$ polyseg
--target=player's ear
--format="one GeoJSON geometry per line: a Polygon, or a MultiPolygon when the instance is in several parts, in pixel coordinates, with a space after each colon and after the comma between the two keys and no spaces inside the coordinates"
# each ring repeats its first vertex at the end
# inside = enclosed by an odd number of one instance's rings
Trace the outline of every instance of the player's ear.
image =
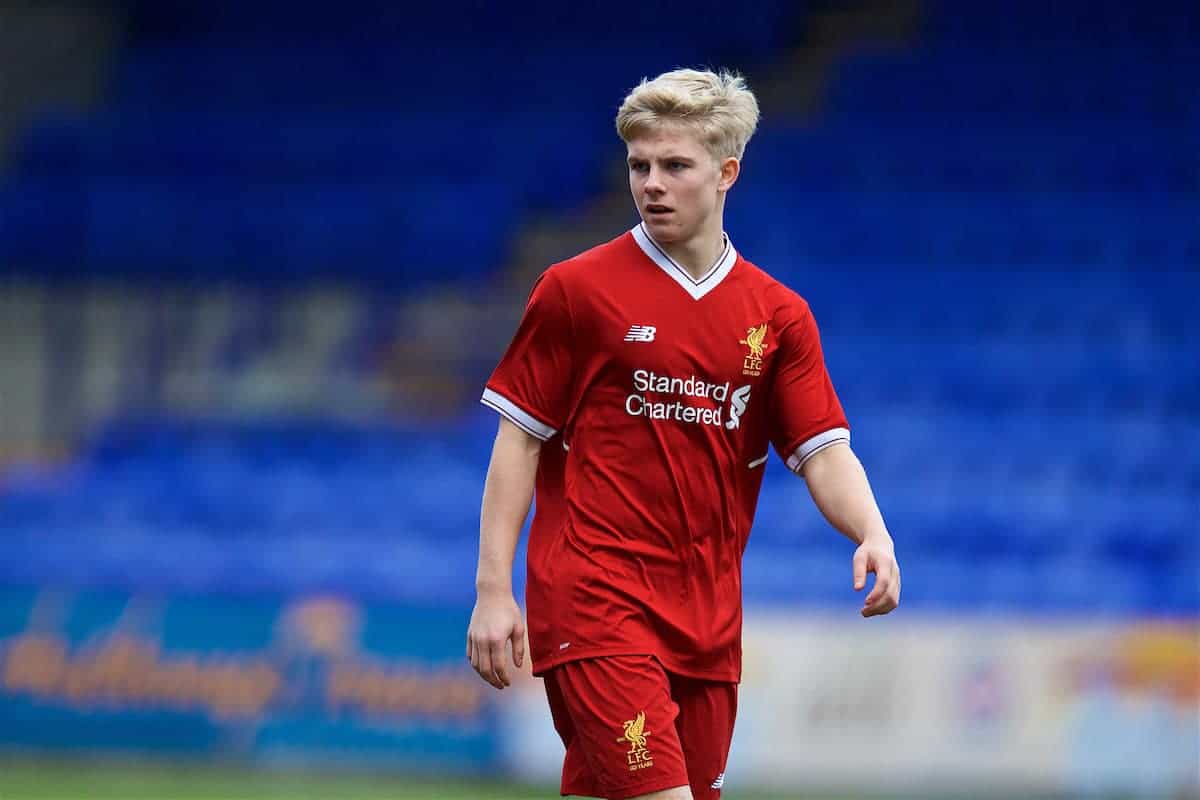
{"type": "Polygon", "coordinates": [[[722,192],[726,192],[733,186],[740,174],[740,161],[734,157],[729,157],[720,162],[720,174],[718,186],[718,191],[722,192]]]}

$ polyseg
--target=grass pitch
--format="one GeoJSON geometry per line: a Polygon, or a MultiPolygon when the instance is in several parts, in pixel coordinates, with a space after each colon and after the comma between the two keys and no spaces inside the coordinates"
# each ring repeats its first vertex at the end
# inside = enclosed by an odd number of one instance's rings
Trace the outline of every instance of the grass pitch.
{"type": "MultiPolygon", "coordinates": [[[[301,771],[124,761],[59,758],[17,758],[0,755],[0,800],[551,800],[558,797],[557,786],[525,786],[500,780],[445,779],[355,771],[301,771]]],[[[884,798],[873,794],[817,793],[795,794],[740,791],[735,788],[724,791],[722,800],[852,800],[918,800],[918,796],[884,798]]],[[[973,791],[919,795],[919,800],[1016,800],[1013,796],[981,788],[973,791]]],[[[1066,800],[1063,796],[1021,796],[1020,800],[1066,800]]]]}
{"type": "MultiPolygon", "coordinates": [[[[0,759],[0,800],[549,800],[559,797],[556,786],[523,786],[500,781],[456,780],[358,772],[311,773],[235,768],[78,760],[0,759]]],[[[764,796],[726,792],[726,800],[765,800],[764,796]]],[[[774,795],[771,800],[795,800],[774,795]]]]}

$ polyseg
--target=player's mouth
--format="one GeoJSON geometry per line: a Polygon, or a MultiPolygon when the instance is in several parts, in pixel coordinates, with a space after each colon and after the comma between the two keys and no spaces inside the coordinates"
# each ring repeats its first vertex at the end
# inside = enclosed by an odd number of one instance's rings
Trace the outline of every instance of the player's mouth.
{"type": "Polygon", "coordinates": [[[645,208],[647,213],[652,216],[660,217],[672,213],[673,209],[664,205],[658,204],[648,204],[645,208]]]}

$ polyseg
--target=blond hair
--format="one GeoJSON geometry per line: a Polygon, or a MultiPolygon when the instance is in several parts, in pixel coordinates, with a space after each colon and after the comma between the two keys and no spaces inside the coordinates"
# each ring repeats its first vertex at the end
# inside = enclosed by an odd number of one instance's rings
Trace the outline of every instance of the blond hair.
{"type": "Polygon", "coordinates": [[[624,99],[615,119],[618,134],[626,143],[654,128],[664,124],[678,124],[694,132],[718,162],[729,157],[741,159],[747,143],[755,131],[759,120],[758,102],[742,76],[724,69],[718,73],[689,69],[678,69],[660,75],[652,80],[643,79],[624,99]]]}

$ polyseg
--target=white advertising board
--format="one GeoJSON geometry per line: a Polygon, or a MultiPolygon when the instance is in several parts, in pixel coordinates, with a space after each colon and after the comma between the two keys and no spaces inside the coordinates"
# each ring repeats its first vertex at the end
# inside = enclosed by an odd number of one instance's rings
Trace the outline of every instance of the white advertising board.
{"type": "MultiPolygon", "coordinates": [[[[1200,624],[1193,620],[1107,622],[899,616],[864,621],[856,616],[747,611],[744,635],[744,671],[734,743],[726,773],[727,786],[915,791],[921,789],[980,787],[1007,792],[1119,790],[1153,794],[1194,791],[1200,784],[1200,624]]],[[[561,765],[562,748],[551,725],[540,681],[525,677],[504,700],[506,755],[514,771],[533,780],[554,781],[561,765]]]]}

